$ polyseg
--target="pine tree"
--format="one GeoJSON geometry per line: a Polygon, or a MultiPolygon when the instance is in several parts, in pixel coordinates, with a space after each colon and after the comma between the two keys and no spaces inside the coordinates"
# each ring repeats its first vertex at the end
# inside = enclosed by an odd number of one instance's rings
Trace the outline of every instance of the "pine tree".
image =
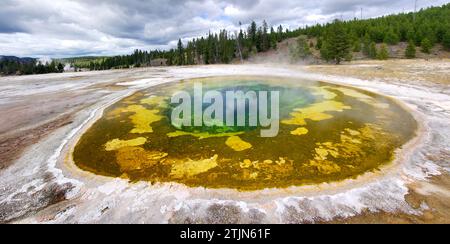
{"type": "Polygon", "coordinates": [[[57,67],[59,73],[63,73],[64,71],[64,65],[61,63],[59,63],[57,67]]]}
{"type": "Polygon", "coordinates": [[[399,36],[396,34],[392,28],[390,28],[388,32],[386,34],[384,40],[384,42],[390,45],[394,45],[398,44],[399,40],[399,36]]]}
{"type": "Polygon", "coordinates": [[[361,50],[361,43],[359,39],[357,40],[353,43],[353,52],[360,52],[361,50]]]}
{"type": "Polygon", "coordinates": [[[255,44],[257,52],[262,52],[263,50],[263,31],[261,27],[259,28],[258,29],[256,35],[255,44]]]}
{"type": "Polygon", "coordinates": [[[382,44],[379,51],[377,53],[377,59],[382,60],[387,60],[389,58],[389,54],[386,44],[382,44]]]}
{"type": "Polygon", "coordinates": [[[336,64],[340,64],[342,60],[344,60],[346,56],[347,58],[349,51],[350,53],[350,44],[348,35],[341,21],[337,20],[336,20],[331,27],[328,34],[328,43],[330,46],[330,51],[331,57],[334,61],[335,59],[336,64]]]}
{"type": "Polygon", "coordinates": [[[406,49],[405,53],[405,57],[411,59],[415,58],[416,56],[416,46],[414,41],[412,40],[410,40],[406,49]]]}
{"type": "Polygon", "coordinates": [[[280,42],[282,41],[283,37],[283,29],[282,25],[280,25],[277,30],[277,41],[280,42]]]}
{"type": "Polygon", "coordinates": [[[370,36],[366,33],[363,39],[363,52],[366,56],[370,57],[371,51],[371,41],[370,36]]]}
{"type": "Polygon", "coordinates": [[[432,45],[428,38],[424,38],[421,43],[421,50],[423,53],[430,54],[430,53],[432,46],[432,45]]]}
{"type": "Polygon", "coordinates": [[[177,47],[177,55],[178,60],[177,64],[179,65],[183,65],[185,64],[184,59],[185,59],[184,52],[183,44],[181,40],[182,39],[179,39],[177,47]]]}
{"type": "Polygon", "coordinates": [[[317,40],[316,47],[317,50],[321,50],[322,46],[323,43],[322,38],[318,38],[317,40]]]}
{"type": "Polygon", "coordinates": [[[408,40],[409,41],[410,40],[414,40],[416,36],[416,32],[413,26],[409,26],[405,37],[407,41],[408,40]]]}
{"type": "Polygon", "coordinates": [[[194,54],[193,50],[194,48],[194,44],[191,42],[189,42],[186,49],[186,65],[193,65],[194,63],[194,54]]]}
{"type": "Polygon", "coordinates": [[[252,21],[252,22],[249,28],[248,33],[250,40],[250,49],[251,49],[256,45],[257,33],[257,29],[258,31],[257,25],[255,21],[252,21]]]}
{"type": "Polygon", "coordinates": [[[448,50],[450,50],[450,30],[447,30],[445,34],[443,35],[442,39],[442,43],[444,47],[448,50]]]}
{"type": "Polygon", "coordinates": [[[327,61],[328,62],[333,59],[333,55],[331,51],[331,47],[328,41],[322,41],[321,49],[320,50],[321,58],[327,61]]]}
{"type": "Polygon", "coordinates": [[[350,51],[345,57],[345,61],[349,62],[352,61],[353,57],[353,55],[350,51]]]}
{"type": "Polygon", "coordinates": [[[261,38],[261,51],[265,52],[265,51],[269,50],[270,46],[270,42],[268,34],[268,25],[266,21],[264,20],[263,22],[261,38]]]}
{"type": "Polygon", "coordinates": [[[275,49],[277,49],[277,33],[276,33],[274,28],[272,26],[271,28],[269,37],[270,41],[270,48],[275,49]]]}
{"type": "Polygon", "coordinates": [[[369,58],[375,59],[377,56],[377,51],[375,42],[371,42],[369,46],[369,52],[368,54],[369,58]]]}

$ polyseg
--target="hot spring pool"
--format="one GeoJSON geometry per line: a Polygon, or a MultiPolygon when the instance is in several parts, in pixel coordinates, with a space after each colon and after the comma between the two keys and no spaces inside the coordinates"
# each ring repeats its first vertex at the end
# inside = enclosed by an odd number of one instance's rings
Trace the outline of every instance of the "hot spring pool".
{"type": "Polygon", "coordinates": [[[412,115],[391,99],[362,90],[325,83],[283,78],[267,77],[214,77],[194,80],[189,80],[157,86],[137,93],[108,108],[103,115],[80,139],[74,150],[73,158],[77,166],[84,170],[100,175],[125,178],[134,181],[165,182],[175,182],[194,187],[219,188],[229,188],[247,191],[324,183],[354,178],[367,172],[375,171],[382,166],[392,162],[395,151],[415,136],[417,125],[412,115]],[[172,125],[170,115],[175,106],[169,103],[172,94],[179,90],[192,91],[194,82],[202,82],[204,89],[214,89],[223,92],[237,90],[250,91],[275,90],[280,92],[280,124],[279,134],[272,138],[264,138],[260,136],[260,128],[247,126],[239,127],[216,126],[212,127],[189,127],[177,128],[172,125]]]}

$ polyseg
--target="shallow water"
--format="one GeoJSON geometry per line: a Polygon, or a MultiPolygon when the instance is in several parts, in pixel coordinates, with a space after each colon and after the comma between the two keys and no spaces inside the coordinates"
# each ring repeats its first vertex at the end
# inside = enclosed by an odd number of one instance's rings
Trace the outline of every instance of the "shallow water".
{"type": "Polygon", "coordinates": [[[361,90],[318,82],[282,78],[260,77],[216,77],[212,78],[184,81],[156,87],[134,94],[107,109],[103,117],[92,126],[81,138],[74,151],[74,161],[80,168],[102,175],[125,178],[135,181],[144,180],[152,182],[177,182],[192,186],[201,186],[209,188],[232,188],[242,190],[257,190],[267,188],[281,188],[342,180],[355,177],[367,172],[376,170],[381,166],[391,162],[395,150],[403,145],[414,136],[417,125],[410,114],[390,99],[361,90]],[[280,90],[280,133],[275,138],[261,138],[259,127],[202,127],[175,128],[171,125],[170,116],[173,105],[169,104],[170,95],[179,90],[192,91],[193,82],[202,82],[205,89],[216,89],[223,93],[230,90],[280,90]]]}

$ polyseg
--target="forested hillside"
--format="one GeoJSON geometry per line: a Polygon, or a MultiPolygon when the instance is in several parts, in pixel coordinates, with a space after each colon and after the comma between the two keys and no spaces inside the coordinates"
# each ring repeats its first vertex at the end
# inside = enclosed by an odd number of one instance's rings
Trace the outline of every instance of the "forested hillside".
{"type": "Polygon", "coordinates": [[[415,58],[416,49],[428,54],[431,48],[437,44],[442,44],[448,51],[450,48],[450,3],[441,7],[435,7],[420,11],[416,13],[400,14],[366,20],[358,20],[343,22],[337,21],[323,26],[319,25],[300,30],[300,34],[304,34],[308,36],[317,38],[316,48],[320,50],[322,58],[326,60],[333,60],[339,63],[343,59],[351,59],[351,53],[362,51],[368,58],[387,59],[386,49],[388,45],[395,45],[401,42],[407,42],[408,46],[405,53],[405,58],[415,58]],[[376,48],[376,44],[381,44],[379,49],[376,48]]]}
{"type": "Polygon", "coordinates": [[[135,50],[134,54],[122,56],[118,56],[92,61],[89,66],[75,64],[78,68],[103,69],[147,66],[151,64],[151,60],[158,59],[163,59],[167,60],[167,65],[183,65],[206,64],[229,63],[238,58],[246,59],[251,52],[264,52],[270,49],[276,48],[277,43],[287,38],[298,35],[285,29],[281,26],[274,28],[269,28],[265,20],[260,27],[257,26],[256,22],[252,22],[247,31],[242,30],[239,32],[231,33],[224,29],[218,33],[209,33],[207,36],[194,39],[185,44],[182,43],[180,38],[176,49],[165,51],[156,50],[150,51],[135,50]]]}
{"type": "Polygon", "coordinates": [[[316,25],[291,31],[285,29],[281,26],[277,27],[269,27],[265,21],[259,27],[253,21],[247,30],[242,30],[238,33],[230,33],[225,30],[215,34],[210,33],[206,36],[192,40],[185,44],[179,41],[177,48],[167,51],[145,51],[137,50],[131,55],[111,57],[95,62],[91,62],[89,66],[83,68],[98,69],[123,68],[134,66],[148,66],[153,59],[167,59],[167,65],[183,65],[229,63],[236,59],[247,59],[251,53],[263,52],[277,48],[277,44],[285,39],[304,35],[317,40],[314,44],[301,39],[298,50],[300,57],[305,57],[309,55],[309,48],[317,48],[324,60],[339,63],[343,60],[352,60],[352,52],[363,51],[367,58],[378,59],[385,59],[390,58],[386,51],[388,45],[395,45],[400,42],[408,42],[404,58],[414,58],[417,51],[428,52],[435,44],[441,44],[450,51],[450,3],[440,7],[434,7],[422,10],[415,13],[404,13],[365,20],[337,21],[323,25],[316,25]]]}
{"type": "MultiPolygon", "coordinates": [[[[362,53],[366,59],[389,59],[388,47],[402,42],[406,46],[402,58],[415,58],[418,52],[428,53],[436,45],[442,46],[445,50],[450,51],[450,3],[439,7],[434,7],[418,11],[417,13],[404,13],[371,19],[344,21],[336,20],[329,24],[311,26],[291,31],[280,26],[271,28],[264,20],[259,27],[256,22],[252,22],[246,30],[242,29],[238,32],[230,32],[224,29],[218,33],[210,33],[203,37],[196,38],[184,44],[180,39],[176,48],[164,51],[158,50],[147,51],[135,50],[133,54],[113,57],[92,57],[65,59],[61,62],[71,63],[76,69],[102,70],[106,69],[151,66],[153,60],[165,60],[160,64],[169,65],[223,64],[246,59],[255,54],[277,49],[277,45],[284,40],[299,36],[297,44],[293,49],[295,58],[306,58],[312,54],[312,49],[316,49],[321,59],[325,61],[338,63],[352,60],[355,53],[362,53]]],[[[61,72],[61,66],[56,63],[43,65],[36,62],[25,63],[18,61],[0,60],[0,74],[30,74],[54,72],[61,72]]]]}
{"type": "Polygon", "coordinates": [[[48,63],[42,63],[37,60],[33,58],[20,58],[12,56],[0,56],[0,75],[26,75],[35,74],[56,73],[60,73],[64,71],[64,64],[53,61],[48,63]]]}

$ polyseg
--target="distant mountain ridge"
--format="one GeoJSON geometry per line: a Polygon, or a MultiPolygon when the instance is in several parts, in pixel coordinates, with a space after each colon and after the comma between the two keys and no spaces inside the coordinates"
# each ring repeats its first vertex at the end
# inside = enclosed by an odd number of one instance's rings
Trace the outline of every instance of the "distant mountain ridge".
{"type": "Polygon", "coordinates": [[[0,55],[0,61],[12,61],[22,63],[31,63],[37,60],[38,59],[27,57],[22,57],[24,58],[13,56],[6,56],[0,55]]]}

